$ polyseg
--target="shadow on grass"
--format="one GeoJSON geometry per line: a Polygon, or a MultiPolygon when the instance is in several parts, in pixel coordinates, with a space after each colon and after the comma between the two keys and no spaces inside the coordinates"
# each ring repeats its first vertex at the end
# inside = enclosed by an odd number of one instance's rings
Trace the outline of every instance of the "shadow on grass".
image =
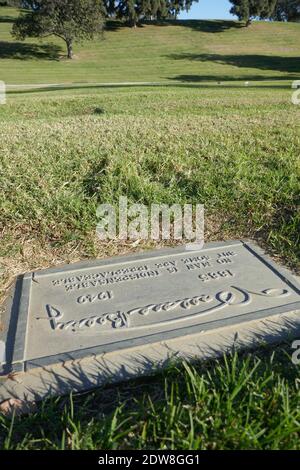
{"type": "MultiPolygon", "coordinates": [[[[3,15],[5,16],[0,16],[0,23],[12,23],[16,18],[11,16],[3,15]]],[[[1,8],[1,4],[0,6],[1,8]]]]}
{"type": "Polygon", "coordinates": [[[0,41],[0,59],[14,59],[25,60],[34,59],[59,60],[59,54],[61,53],[61,49],[59,46],[52,44],[31,44],[19,42],[0,41]]]}
{"type": "Polygon", "coordinates": [[[230,55],[208,54],[180,53],[182,54],[174,54],[168,55],[168,58],[174,60],[186,60],[202,62],[212,62],[223,65],[229,65],[241,68],[254,68],[262,70],[266,70],[300,74],[300,57],[294,57],[272,56],[255,54],[251,55],[230,55]]]}
{"type": "Polygon", "coordinates": [[[251,88],[273,88],[277,89],[279,88],[286,89],[291,87],[284,84],[276,85],[268,83],[273,81],[284,82],[288,80],[292,80],[297,77],[285,76],[274,76],[264,77],[260,75],[246,75],[237,79],[234,78],[229,75],[209,75],[187,74],[179,75],[173,77],[168,77],[168,79],[177,82],[182,82],[182,86],[188,86],[196,88],[197,87],[201,88],[206,87],[221,86],[219,85],[227,86],[231,88],[238,88],[245,87],[244,81],[263,82],[259,84],[251,84],[251,88]],[[225,83],[228,82],[229,84],[225,83]]]}
{"type": "MultiPolygon", "coordinates": [[[[145,20],[141,20],[137,25],[137,27],[141,28],[145,26],[156,26],[160,27],[175,26],[185,27],[195,31],[207,33],[219,33],[224,32],[231,29],[238,29],[243,28],[244,24],[236,21],[210,20],[145,20]]],[[[105,25],[105,29],[109,31],[116,31],[122,28],[130,28],[134,30],[128,21],[112,20],[108,20],[105,25]]]]}
{"type": "Polygon", "coordinates": [[[272,247],[276,245],[276,252],[282,253],[282,262],[288,267],[293,270],[295,274],[299,274],[300,248],[300,225],[299,202],[299,198],[296,193],[293,199],[291,196],[288,203],[277,203],[274,207],[274,214],[270,222],[266,227],[261,227],[256,236],[263,240],[265,251],[272,255],[272,247]]]}
{"type": "MultiPolygon", "coordinates": [[[[129,88],[159,88],[161,89],[166,88],[205,89],[218,89],[221,84],[223,88],[238,89],[245,89],[244,79],[265,82],[260,84],[251,84],[251,88],[260,89],[264,88],[273,89],[289,89],[290,85],[284,84],[276,85],[268,83],[273,80],[287,81],[287,77],[278,77],[276,76],[267,78],[259,76],[248,76],[238,80],[228,76],[213,76],[191,75],[182,75],[174,77],[170,77],[169,80],[177,81],[183,83],[174,83],[168,82],[162,83],[120,84],[95,84],[91,83],[83,84],[71,84],[53,85],[28,88],[29,89],[9,90],[8,89],[7,94],[12,95],[23,95],[35,93],[50,93],[59,91],[82,90],[118,89],[129,88]],[[230,84],[222,83],[220,82],[231,82],[230,84]]],[[[95,110],[94,114],[100,114],[102,113],[95,110]]]]}
{"type": "Polygon", "coordinates": [[[107,20],[105,24],[105,30],[108,31],[117,31],[125,27],[128,27],[128,25],[126,22],[119,20],[107,20]]]}
{"type": "Polygon", "coordinates": [[[101,194],[101,188],[104,181],[107,176],[109,167],[109,160],[107,156],[106,156],[96,162],[92,167],[88,173],[83,180],[83,184],[84,192],[89,198],[93,197],[98,194],[101,194]]]}
{"type": "Polygon", "coordinates": [[[239,29],[244,27],[244,24],[237,21],[211,20],[170,20],[146,21],[146,20],[141,23],[143,25],[168,26],[176,26],[185,27],[191,29],[195,31],[207,33],[221,33],[231,29],[239,29]]]}

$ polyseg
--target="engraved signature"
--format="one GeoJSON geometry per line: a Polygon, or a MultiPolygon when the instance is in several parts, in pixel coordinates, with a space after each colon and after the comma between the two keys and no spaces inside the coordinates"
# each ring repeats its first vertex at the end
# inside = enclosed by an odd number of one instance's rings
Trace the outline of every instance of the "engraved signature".
{"type": "MultiPolygon", "coordinates": [[[[231,286],[231,290],[223,290],[218,292],[213,296],[203,294],[195,297],[144,306],[132,309],[126,312],[120,311],[113,313],[108,313],[86,317],[80,320],[61,321],[65,315],[57,308],[48,304],[46,307],[48,315],[48,319],[53,330],[64,330],[79,331],[85,328],[92,328],[96,326],[102,326],[110,323],[112,328],[119,329],[130,327],[130,317],[137,315],[147,316],[151,313],[169,312],[178,309],[188,310],[201,305],[211,303],[216,300],[218,304],[199,312],[186,316],[174,319],[167,320],[159,323],[160,327],[170,323],[174,324],[203,317],[212,313],[230,306],[245,306],[251,304],[253,296],[261,296],[267,298],[279,298],[291,295],[287,289],[266,289],[259,292],[255,292],[241,287],[231,286]]],[[[157,322],[153,324],[133,327],[131,329],[142,329],[157,326],[157,322]]]]}

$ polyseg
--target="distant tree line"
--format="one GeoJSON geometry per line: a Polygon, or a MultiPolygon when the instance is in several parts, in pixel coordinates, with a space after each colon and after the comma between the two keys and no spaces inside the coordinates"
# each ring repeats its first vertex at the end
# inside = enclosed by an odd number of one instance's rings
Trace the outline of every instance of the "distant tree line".
{"type": "MultiPolygon", "coordinates": [[[[183,10],[188,11],[193,3],[200,1],[198,0],[100,0],[102,13],[107,18],[111,18],[125,20],[129,22],[131,26],[136,26],[139,21],[144,20],[177,19],[178,14],[183,10]]],[[[43,1],[17,0],[8,0],[2,4],[18,7],[26,9],[39,9],[43,1]]],[[[62,7],[65,2],[61,1],[62,7]]]]}
{"type": "Polygon", "coordinates": [[[193,3],[200,1],[198,0],[126,0],[102,0],[106,18],[124,19],[129,21],[130,25],[135,27],[140,20],[145,20],[176,19],[179,13],[184,10],[188,11],[193,3]]]}
{"type": "Polygon", "coordinates": [[[229,0],[233,5],[230,11],[232,14],[237,16],[239,20],[244,22],[247,27],[250,25],[253,19],[265,19],[281,21],[296,21],[300,20],[300,0],[229,0]]]}
{"type": "Polygon", "coordinates": [[[289,21],[291,22],[300,20],[300,0],[277,0],[275,8],[272,17],[274,20],[281,21],[289,21]]]}

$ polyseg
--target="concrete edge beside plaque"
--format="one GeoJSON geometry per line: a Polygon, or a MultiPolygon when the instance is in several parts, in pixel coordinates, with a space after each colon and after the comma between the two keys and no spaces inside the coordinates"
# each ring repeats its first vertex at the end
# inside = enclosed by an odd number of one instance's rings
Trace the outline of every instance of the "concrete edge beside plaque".
{"type": "Polygon", "coordinates": [[[176,338],[171,341],[165,341],[151,345],[146,345],[142,348],[130,348],[119,353],[114,352],[74,361],[69,361],[61,365],[49,366],[41,368],[33,369],[23,374],[8,379],[0,385],[0,402],[12,398],[28,401],[35,401],[60,395],[80,392],[144,376],[155,375],[172,362],[185,361],[189,362],[210,360],[220,358],[225,354],[247,349],[250,353],[263,344],[277,344],[283,341],[291,341],[295,335],[300,335],[300,320],[298,312],[287,315],[277,315],[262,321],[254,321],[241,325],[238,331],[235,327],[220,328],[213,333],[196,334],[185,337],[184,345],[181,339],[176,338]],[[218,344],[217,348],[211,347],[211,343],[218,344]]]}

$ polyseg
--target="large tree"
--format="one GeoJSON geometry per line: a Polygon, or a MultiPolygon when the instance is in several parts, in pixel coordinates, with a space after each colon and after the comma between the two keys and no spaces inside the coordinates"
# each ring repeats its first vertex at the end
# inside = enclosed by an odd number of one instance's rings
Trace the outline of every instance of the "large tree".
{"type": "Polygon", "coordinates": [[[13,25],[12,34],[18,39],[24,40],[27,37],[45,37],[53,35],[59,37],[66,43],[67,51],[67,55],[69,59],[73,59],[73,43],[85,39],[91,40],[102,31],[103,23],[103,5],[101,0],[27,0],[22,2],[24,9],[13,25]]]}
{"type": "Polygon", "coordinates": [[[251,23],[252,19],[256,18],[260,18],[262,19],[266,18],[270,18],[274,12],[276,6],[277,0],[229,0],[233,5],[230,11],[232,14],[237,16],[240,21],[244,21],[247,28],[251,23]]]}
{"type": "Polygon", "coordinates": [[[291,21],[291,22],[300,20],[300,0],[277,0],[275,10],[273,15],[272,18],[278,21],[291,21]]]}

